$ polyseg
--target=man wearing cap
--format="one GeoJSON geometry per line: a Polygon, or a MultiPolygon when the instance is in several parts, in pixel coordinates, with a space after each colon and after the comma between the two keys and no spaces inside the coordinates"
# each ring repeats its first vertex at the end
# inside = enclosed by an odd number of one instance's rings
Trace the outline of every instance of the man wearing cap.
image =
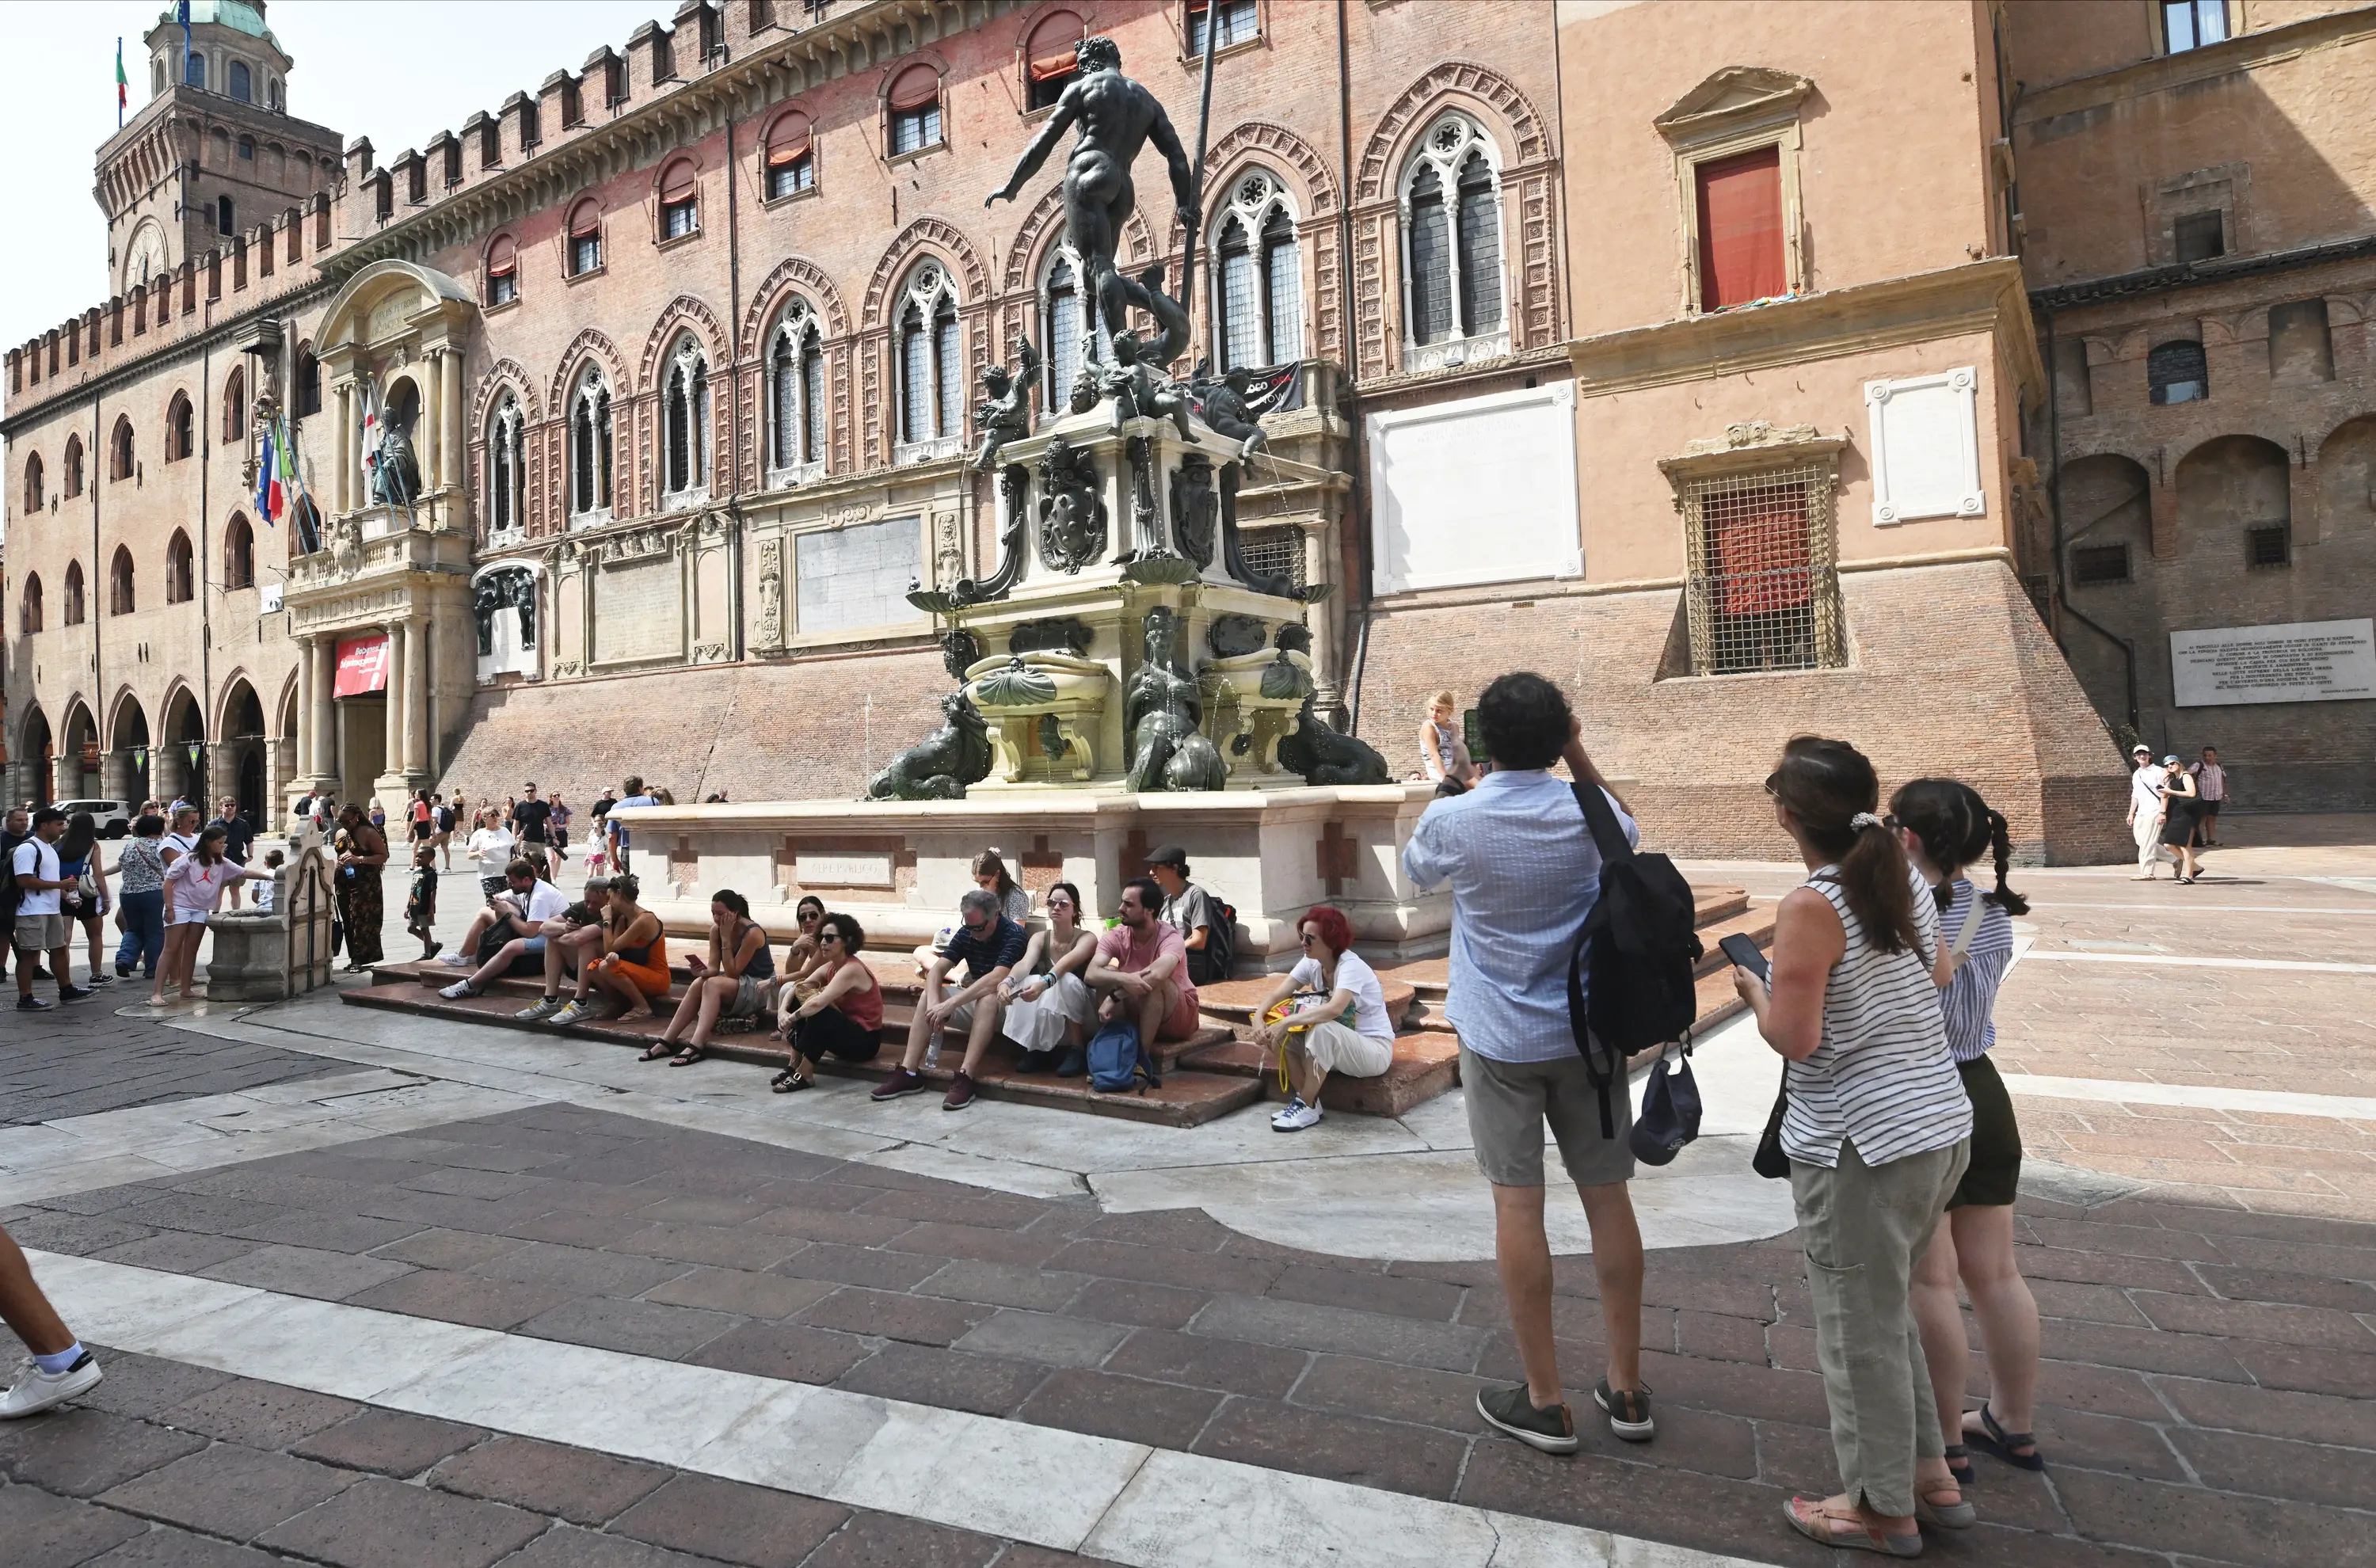
{"type": "Polygon", "coordinates": [[[1216,904],[1207,890],[1188,880],[1189,862],[1183,847],[1167,844],[1154,851],[1147,861],[1149,873],[1164,895],[1158,917],[1179,933],[1186,950],[1189,977],[1194,983],[1211,983],[1230,978],[1213,971],[1218,950],[1213,941],[1218,919],[1216,904]]]}
{"type": "Polygon", "coordinates": [[[2175,858],[2159,842],[2166,810],[2161,790],[2167,779],[2167,770],[2154,763],[2149,746],[2140,742],[2132,748],[2132,776],[2128,818],[2137,852],[2140,880],[2155,881],[2155,868],[2166,859],[2175,863],[2175,858]]]}

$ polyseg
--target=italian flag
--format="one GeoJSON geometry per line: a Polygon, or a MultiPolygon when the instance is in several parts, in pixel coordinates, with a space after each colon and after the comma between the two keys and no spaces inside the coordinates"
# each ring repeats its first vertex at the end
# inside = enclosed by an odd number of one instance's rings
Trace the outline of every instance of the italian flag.
{"type": "Polygon", "coordinates": [[[123,61],[123,42],[119,36],[114,73],[118,94],[119,120],[120,125],[128,101],[128,80],[123,61]]]}

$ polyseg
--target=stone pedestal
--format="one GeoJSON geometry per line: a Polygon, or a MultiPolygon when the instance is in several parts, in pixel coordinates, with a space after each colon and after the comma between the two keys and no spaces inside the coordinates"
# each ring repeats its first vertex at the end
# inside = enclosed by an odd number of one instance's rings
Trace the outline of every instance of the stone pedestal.
{"type": "Polygon", "coordinates": [[[288,999],[332,982],[331,927],[336,909],[331,883],[332,861],[315,840],[291,844],[292,861],[279,871],[272,910],[218,911],[208,919],[212,945],[207,974],[207,998],[211,1002],[269,1002],[288,999]]]}

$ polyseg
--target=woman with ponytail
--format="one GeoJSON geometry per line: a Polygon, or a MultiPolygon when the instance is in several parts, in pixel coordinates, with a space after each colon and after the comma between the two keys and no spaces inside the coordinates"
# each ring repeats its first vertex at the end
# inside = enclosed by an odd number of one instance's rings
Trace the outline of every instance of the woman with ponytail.
{"type": "Polygon", "coordinates": [[[1946,1219],[1917,1267],[1912,1297],[1952,1469],[1966,1483],[1973,1477],[1966,1447],[1973,1445],[2025,1470],[2044,1467],[2031,1431],[2039,1352],[2038,1309],[2015,1261],[2013,1214],[2023,1149],[2014,1106],[1988,1053],[1994,1041],[1992,1005],[2013,953],[2012,915],[2027,912],[2028,903],[2006,885],[2011,847],[2005,820],[1966,784],[1929,778],[1901,787],[1891,802],[1911,863],[1930,888],[1951,949],[1954,980],[1939,993],[1944,1027],[1975,1118],[1969,1165],[1947,1204],[1946,1219]],[[1976,1412],[1963,1409],[1969,1352],[1956,1289],[1959,1277],[1969,1297],[1988,1361],[1990,1392],[1976,1412]],[[1963,872],[1992,853],[1996,889],[1981,895],[1963,872]]]}
{"type": "Polygon", "coordinates": [[[1734,980],[1765,1039],[1786,1061],[1787,1108],[1781,1130],[1813,1305],[1817,1347],[1844,1492],[1826,1499],[1789,1498],[1785,1515],[1794,1529],[1823,1544],[1907,1558],[1921,1553],[1920,1524],[1967,1528],[1976,1519],[1948,1466],[1922,1341],[1908,1305],[1912,1277],[1966,1163],[1973,1116],[1948,1048],[1936,990],[1950,978],[1933,900],[1919,897],[1896,831],[1878,812],[1878,779],[1869,760],[1843,741],[1798,737],[1766,782],[1779,826],[1796,843],[1811,876],[1778,906],[1768,983],[1740,968],[1734,980]]]}

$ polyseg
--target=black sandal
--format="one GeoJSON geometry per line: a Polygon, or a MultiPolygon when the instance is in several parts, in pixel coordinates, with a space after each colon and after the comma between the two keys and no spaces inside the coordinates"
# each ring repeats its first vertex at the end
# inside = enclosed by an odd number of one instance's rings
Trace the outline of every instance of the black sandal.
{"type": "Polygon", "coordinates": [[[813,1078],[796,1076],[790,1068],[778,1075],[771,1083],[771,1088],[778,1093],[791,1093],[804,1091],[814,1087],[813,1078]]]}
{"type": "Polygon", "coordinates": [[[1945,1444],[1943,1456],[1951,1474],[1960,1489],[1973,1485],[1976,1479],[1976,1468],[1970,1460],[1968,1447],[1964,1443],[1945,1444]]]}
{"type": "Polygon", "coordinates": [[[657,1042],[639,1054],[638,1061],[647,1063],[655,1061],[672,1054],[676,1048],[675,1042],[664,1039],[657,1042]]]}
{"type": "Polygon", "coordinates": [[[2046,1466],[2032,1432],[2006,1432],[1985,1401],[1978,1412],[1985,1430],[1983,1433],[1966,1433],[1966,1443],[2018,1468],[2035,1472],[2044,1471],[2046,1466]],[[2031,1451],[2026,1454],[2016,1453],[2016,1449],[2025,1447],[2031,1451]]]}
{"type": "Polygon", "coordinates": [[[707,1053],[707,1048],[698,1045],[687,1044],[671,1059],[670,1064],[674,1067],[685,1067],[696,1064],[705,1060],[707,1053]]]}

